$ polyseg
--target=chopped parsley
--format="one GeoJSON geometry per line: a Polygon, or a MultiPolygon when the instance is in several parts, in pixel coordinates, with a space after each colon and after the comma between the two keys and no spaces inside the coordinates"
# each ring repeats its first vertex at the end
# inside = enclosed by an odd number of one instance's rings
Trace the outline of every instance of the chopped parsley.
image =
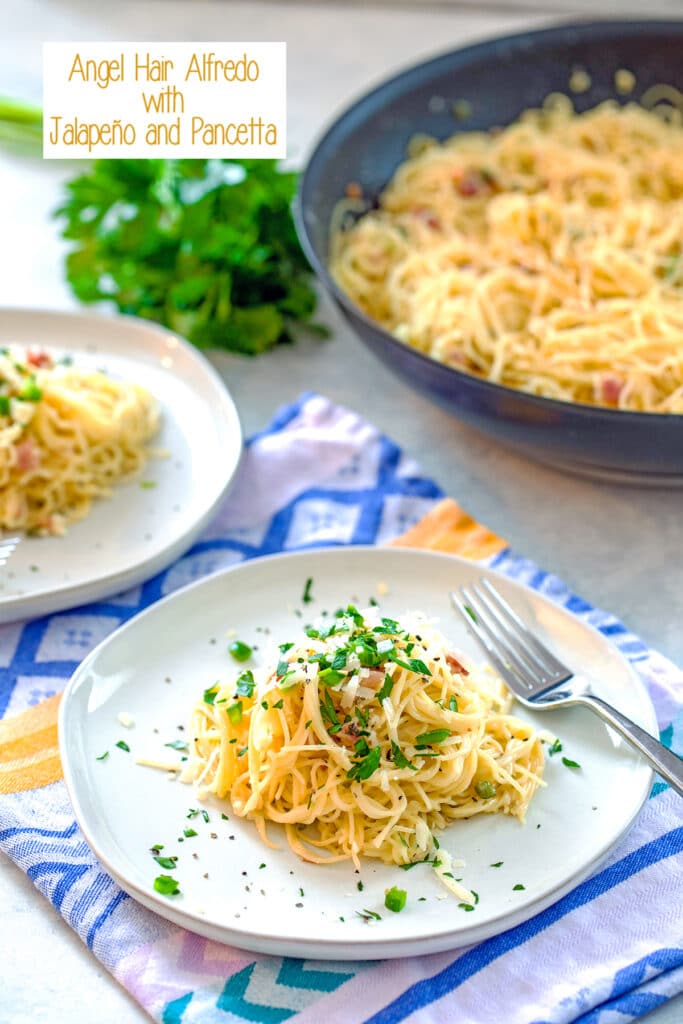
{"type": "Polygon", "coordinates": [[[405,864],[397,865],[403,870],[407,871],[420,864],[429,864],[433,867],[436,868],[441,866],[442,863],[437,857],[431,858],[427,856],[421,860],[415,861],[405,864]]]}
{"type": "Polygon", "coordinates": [[[491,864],[489,866],[494,868],[498,868],[502,866],[504,862],[503,861],[499,861],[491,864]]]}
{"type": "Polygon", "coordinates": [[[114,745],[118,748],[126,752],[130,752],[130,748],[126,742],[122,740],[120,740],[114,745]]]}
{"type": "Polygon", "coordinates": [[[407,768],[417,771],[417,767],[406,757],[399,746],[392,739],[391,744],[391,748],[394,762],[397,767],[402,769],[407,768]]]}
{"type": "Polygon", "coordinates": [[[473,904],[468,903],[464,902],[460,902],[457,906],[467,912],[474,911],[475,908],[473,904]]]}
{"type": "Polygon", "coordinates": [[[448,709],[453,712],[458,712],[458,706],[456,696],[452,695],[449,700],[448,709]]]}
{"type": "Polygon", "coordinates": [[[199,834],[192,828],[187,827],[183,831],[184,837],[189,838],[197,836],[199,834]]]}
{"type": "Polygon", "coordinates": [[[214,705],[218,691],[218,684],[216,683],[211,687],[205,690],[203,694],[203,701],[210,705],[214,705]]]}
{"type": "Polygon", "coordinates": [[[358,880],[357,885],[357,887],[358,891],[362,892],[364,888],[364,884],[363,884],[362,880],[358,880]]]}
{"type": "Polygon", "coordinates": [[[179,894],[180,891],[179,884],[176,879],[168,875],[162,874],[155,878],[154,883],[154,887],[155,891],[163,895],[171,896],[179,894]]]}
{"type": "Polygon", "coordinates": [[[578,769],[581,767],[579,763],[573,760],[563,757],[562,762],[566,767],[574,769],[578,769]]]}
{"type": "Polygon", "coordinates": [[[518,891],[525,890],[525,886],[523,884],[519,883],[513,886],[513,891],[518,891]]]}
{"type": "Polygon", "coordinates": [[[103,761],[109,757],[109,751],[105,751],[105,752],[97,757],[96,756],[96,760],[101,761],[103,761]]]}
{"type": "Polygon", "coordinates": [[[431,672],[423,660],[410,658],[406,661],[401,659],[394,651],[387,652],[387,659],[393,662],[403,668],[420,675],[431,676],[431,672]]]}
{"type": "Polygon", "coordinates": [[[386,674],[381,688],[377,694],[377,698],[380,703],[390,697],[394,685],[394,681],[390,675],[386,674]]]}
{"type": "Polygon", "coordinates": [[[553,756],[557,753],[562,752],[563,746],[559,739],[560,738],[556,738],[553,743],[548,749],[548,755],[553,756]]]}
{"type": "Polygon", "coordinates": [[[236,692],[238,696],[243,696],[249,698],[253,696],[255,686],[255,682],[252,670],[247,670],[238,676],[236,683],[236,692]]]}
{"type": "Polygon", "coordinates": [[[166,747],[171,748],[178,751],[186,751],[188,748],[188,742],[181,740],[174,740],[163,745],[166,747]]]}
{"type": "Polygon", "coordinates": [[[449,729],[438,729],[417,736],[415,742],[417,747],[439,744],[452,735],[449,729]]]}
{"type": "Polygon", "coordinates": [[[361,911],[355,911],[356,915],[360,917],[365,921],[376,920],[378,921],[381,920],[381,915],[374,911],[365,908],[361,911]]]}
{"type": "Polygon", "coordinates": [[[172,870],[176,867],[176,863],[178,858],[175,856],[167,857],[163,856],[155,855],[154,860],[158,863],[160,867],[167,869],[172,870]]]}
{"type": "Polygon", "coordinates": [[[329,691],[325,691],[323,695],[320,707],[323,720],[328,726],[328,731],[332,734],[339,731],[342,726],[330,695],[329,691]]]}
{"type": "Polygon", "coordinates": [[[314,600],[311,594],[311,590],[313,583],[313,578],[309,577],[306,581],[302,597],[302,602],[305,604],[311,603],[314,600]]]}
{"type": "Polygon", "coordinates": [[[277,702],[272,705],[273,709],[279,710],[283,708],[283,700],[279,699],[277,702]]]}
{"type": "Polygon", "coordinates": [[[380,747],[375,747],[361,760],[352,766],[352,768],[346,773],[348,778],[352,780],[359,781],[366,780],[371,777],[378,768],[380,763],[381,751],[380,747]]]}
{"type": "Polygon", "coordinates": [[[478,619],[472,608],[468,605],[464,605],[464,610],[469,616],[473,622],[477,623],[478,619]]]}
{"type": "Polygon", "coordinates": [[[236,661],[241,662],[247,661],[252,655],[252,648],[247,644],[239,640],[235,640],[228,645],[228,650],[231,655],[236,661]]]}
{"type": "Polygon", "coordinates": [[[396,913],[402,911],[406,905],[407,897],[407,891],[393,887],[385,891],[385,907],[389,910],[396,913]]]}

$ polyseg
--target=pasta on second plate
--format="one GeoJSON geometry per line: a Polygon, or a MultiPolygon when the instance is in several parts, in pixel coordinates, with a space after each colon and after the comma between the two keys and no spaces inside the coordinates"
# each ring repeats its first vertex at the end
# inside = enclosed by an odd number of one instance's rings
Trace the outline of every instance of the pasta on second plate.
{"type": "Polygon", "coordinates": [[[0,353],[0,528],[13,531],[21,530],[38,535],[58,535],[65,532],[66,524],[87,516],[93,499],[111,494],[112,485],[144,467],[148,453],[145,446],[159,428],[159,410],[152,396],[137,384],[117,381],[98,371],[80,369],[66,362],[55,363],[48,353],[38,350],[3,349],[0,353]]]}

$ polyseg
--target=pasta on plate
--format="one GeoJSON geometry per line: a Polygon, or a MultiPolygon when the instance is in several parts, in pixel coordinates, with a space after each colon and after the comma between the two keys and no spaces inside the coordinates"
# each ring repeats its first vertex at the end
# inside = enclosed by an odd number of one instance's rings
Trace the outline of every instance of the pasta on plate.
{"type": "Polygon", "coordinates": [[[152,396],[140,385],[114,380],[101,371],[79,369],[67,360],[56,364],[48,353],[40,350],[0,349],[0,525],[2,529],[40,535],[64,534],[67,524],[87,516],[93,499],[109,495],[113,485],[144,467],[148,453],[145,446],[159,428],[159,410],[152,396]]]}
{"type": "Polygon", "coordinates": [[[555,95],[542,109],[530,110],[505,129],[488,132],[464,132],[443,143],[423,137],[414,141],[409,159],[401,164],[372,211],[351,186],[348,199],[338,206],[330,269],[339,286],[370,316],[402,342],[443,363],[503,385],[554,399],[650,413],[683,413],[683,127],[681,111],[669,105],[669,118],[631,102],[622,108],[610,101],[578,115],[567,97],[555,95]]]}
{"type": "MultiPolygon", "coordinates": [[[[381,615],[376,607],[361,611],[350,605],[306,630],[301,636],[280,645],[262,670],[245,670],[231,683],[219,683],[207,689],[192,714],[190,753],[183,780],[195,782],[201,796],[228,797],[235,813],[253,821],[264,843],[273,845],[265,830],[269,821],[283,826],[291,848],[305,861],[320,863],[368,857],[400,865],[428,859],[439,846],[435,834],[455,820],[499,812],[522,819],[543,774],[543,756],[540,738],[531,725],[508,713],[511,698],[500,678],[456,651],[435,625],[420,614],[406,614],[399,622],[381,615]]],[[[448,855],[440,850],[438,862],[450,887],[461,894],[448,869],[448,855]]]]}

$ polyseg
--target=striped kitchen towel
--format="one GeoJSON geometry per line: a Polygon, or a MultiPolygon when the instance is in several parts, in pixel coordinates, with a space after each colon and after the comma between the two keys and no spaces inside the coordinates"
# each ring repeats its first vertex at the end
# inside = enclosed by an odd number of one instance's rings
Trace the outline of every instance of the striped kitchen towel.
{"type": "Polygon", "coordinates": [[[0,630],[0,847],[22,868],[102,962],[152,1016],[165,1024],[217,1024],[295,1020],[297,1024],[461,1020],[473,1024],[530,1024],[576,1022],[600,1024],[632,1020],[683,990],[680,853],[683,848],[683,804],[659,781],[633,829],[593,876],[535,918],[473,947],[418,958],[372,963],[332,963],[252,954],[199,937],[157,917],[123,893],[93,857],[74,820],[62,777],[57,745],[56,716],[60,692],[81,659],[99,641],[154,600],[199,577],[254,556],[315,546],[392,542],[456,553],[479,560],[546,594],[610,637],[643,676],[656,706],[663,742],[681,749],[683,675],[608,614],[593,608],[467,515],[420,472],[416,464],[360,417],[318,396],[305,396],[250,442],[232,492],[205,536],[177,563],[142,586],[109,600],[0,630]]]}

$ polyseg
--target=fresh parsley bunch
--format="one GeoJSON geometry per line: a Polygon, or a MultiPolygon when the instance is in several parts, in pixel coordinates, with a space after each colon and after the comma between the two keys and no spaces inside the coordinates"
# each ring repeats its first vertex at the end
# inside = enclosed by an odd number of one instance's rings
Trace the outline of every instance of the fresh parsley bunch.
{"type": "Polygon", "coordinates": [[[157,321],[185,336],[198,347],[214,347],[255,355],[292,338],[292,327],[303,324],[321,335],[326,331],[310,321],[316,304],[311,272],[297,240],[290,209],[297,175],[279,170],[275,160],[116,160],[100,159],[66,185],[68,196],[55,215],[65,221],[63,236],[75,244],[67,259],[67,280],[80,302],[113,301],[121,312],[157,321]]]}

